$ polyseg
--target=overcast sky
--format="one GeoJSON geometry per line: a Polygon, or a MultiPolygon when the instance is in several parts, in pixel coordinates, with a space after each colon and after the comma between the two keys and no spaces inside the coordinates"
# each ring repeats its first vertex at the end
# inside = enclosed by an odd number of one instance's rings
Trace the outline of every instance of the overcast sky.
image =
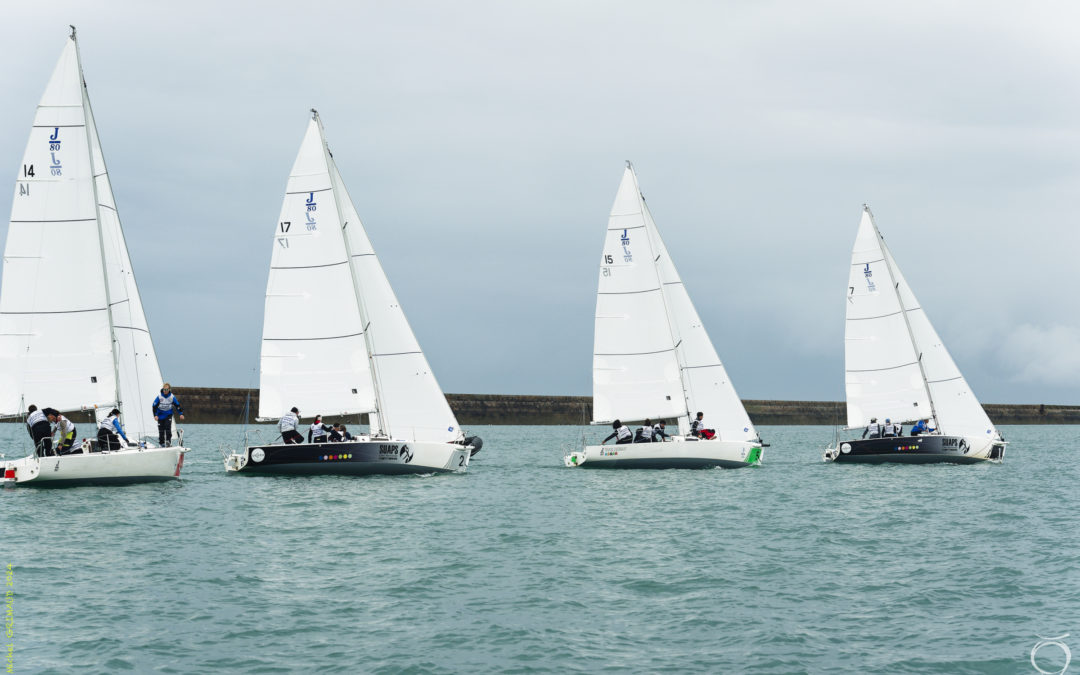
{"type": "MultiPolygon", "coordinates": [[[[849,260],[862,203],[869,203],[899,265],[979,398],[985,402],[1080,403],[1080,320],[1077,275],[1080,180],[1080,6],[1075,3],[661,2],[74,2],[7,5],[0,28],[0,168],[15,178],[39,99],[73,22],[78,26],[84,69],[125,232],[163,373],[178,386],[256,386],[263,303],[272,239],[287,177],[313,106],[322,114],[331,149],[384,267],[445,392],[589,394],[596,277],[606,222],[626,158],[634,161],[644,194],[689,291],[742,398],[843,399],[843,322],[849,260]]],[[[14,180],[0,192],[0,224],[5,234],[14,180]]]]}

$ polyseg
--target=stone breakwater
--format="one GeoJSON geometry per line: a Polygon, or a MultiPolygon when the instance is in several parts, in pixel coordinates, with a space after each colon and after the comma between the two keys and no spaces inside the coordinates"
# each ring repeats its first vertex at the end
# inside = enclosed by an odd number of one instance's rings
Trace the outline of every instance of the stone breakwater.
{"type": "MultiPolygon", "coordinates": [[[[572,425],[587,424],[591,418],[591,396],[559,396],[446,394],[450,404],[461,425],[511,424],[518,425],[572,425]]],[[[245,404],[250,396],[249,422],[254,422],[258,407],[258,391],[239,388],[209,388],[175,387],[174,391],[184,406],[187,421],[193,423],[243,423],[245,404]]],[[[846,423],[846,411],[844,402],[743,400],[744,405],[756,425],[833,425],[846,423]]],[[[1009,404],[983,404],[987,413],[996,424],[1080,424],[1080,406],[1009,404]]],[[[329,411],[304,410],[304,414],[326,413],[329,411]]],[[[367,422],[365,414],[361,422],[367,422]]]]}

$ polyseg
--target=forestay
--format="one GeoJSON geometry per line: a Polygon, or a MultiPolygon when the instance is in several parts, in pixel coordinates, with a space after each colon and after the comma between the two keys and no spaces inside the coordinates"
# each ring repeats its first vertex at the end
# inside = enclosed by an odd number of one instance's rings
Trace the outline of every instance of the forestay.
{"type": "Polygon", "coordinates": [[[900,423],[929,418],[936,413],[937,428],[944,433],[974,437],[996,437],[997,433],[936,332],[885,244],[868,208],[864,208],[853,252],[848,291],[845,337],[846,384],[849,427],[865,426],[873,416],[882,421],[888,417],[900,423]]]}
{"type": "Polygon", "coordinates": [[[0,414],[21,414],[30,403],[65,410],[96,409],[100,419],[115,405],[121,405],[128,430],[136,438],[155,428],[148,408],[162,380],[133,274],[83,78],[74,33],[67,43],[37,109],[27,148],[17,176],[0,293],[0,414]]]}
{"type": "Polygon", "coordinates": [[[273,250],[265,301],[261,358],[259,418],[276,418],[295,406],[305,415],[343,415],[375,411],[374,390],[370,374],[361,318],[342,234],[342,221],[337,208],[319,124],[314,118],[309,124],[290,174],[278,222],[274,227],[273,250]]]}

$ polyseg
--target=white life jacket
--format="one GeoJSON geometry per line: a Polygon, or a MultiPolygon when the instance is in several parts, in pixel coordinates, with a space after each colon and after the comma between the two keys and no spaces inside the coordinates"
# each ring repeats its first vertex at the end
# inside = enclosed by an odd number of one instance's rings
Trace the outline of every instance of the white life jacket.
{"type": "Polygon", "coordinates": [[[30,414],[27,418],[26,424],[31,427],[43,421],[47,421],[47,418],[41,410],[36,410],[30,414]]]}
{"type": "Polygon", "coordinates": [[[98,428],[107,430],[113,433],[117,433],[117,430],[113,423],[113,422],[118,420],[118,417],[114,415],[111,415],[103,419],[98,422],[98,428]]]}
{"type": "Polygon", "coordinates": [[[323,428],[322,422],[316,422],[311,424],[310,429],[313,438],[326,437],[327,433],[323,428]]]}
{"type": "Polygon", "coordinates": [[[175,396],[170,392],[169,396],[159,395],[158,400],[158,410],[163,413],[171,411],[176,401],[175,396]]]}
{"type": "Polygon", "coordinates": [[[57,415],[56,430],[59,431],[61,438],[65,437],[67,434],[75,431],[75,425],[67,418],[61,415],[57,415]]]}
{"type": "Polygon", "coordinates": [[[283,433],[287,431],[294,431],[299,421],[296,415],[290,412],[282,417],[279,422],[279,430],[283,433]]]}
{"type": "Polygon", "coordinates": [[[696,419],[692,421],[691,427],[691,431],[700,431],[704,425],[704,421],[696,419]]]}
{"type": "Polygon", "coordinates": [[[641,430],[641,435],[643,439],[651,440],[653,436],[653,427],[649,426],[643,426],[641,430]]]}
{"type": "Polygon", "coordinates": [[[874,422],[867,425],[867,430],[870,437],[881,436],[882,426],[878,423],[874,422]]]}
{"type": "Polygon", "coordinates": [[[882,433],[882,437],[895,437],[897,434],[896,430],[897,426],[891,423],[889,423],[883,426],[882,433]]]}
{"type": "Polygon", "coordinates": [[[626,426],[622,424],[616,431],[617,436],[617,440],[631,439],[633,435],[632,431],[626,426]]]}

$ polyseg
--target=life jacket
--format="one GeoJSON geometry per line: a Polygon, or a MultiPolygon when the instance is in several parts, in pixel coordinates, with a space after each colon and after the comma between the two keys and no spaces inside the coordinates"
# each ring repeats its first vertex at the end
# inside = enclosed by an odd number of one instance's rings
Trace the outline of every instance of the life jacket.
{"type": "Polygon", "coordinates": [[[76,429],[74,424],[67,418],[61,415],[57,415],[56,428],[60,433],[61,438],[65,437],[69,434],[74,433],[76,429]]]}
{"type": "Polygon", "coordinates": [[[178,402],[171,390],[168,396],[161,392],[157,398],[157,408],[158,414],[166,417],[171,416],[174,406],[179,407],[178,402]]]}
{"type": "Polygon", "coordinates": [[[896,437],[897,433],[896,425],[889,423],[884,426],[882,433],[882,437],[896,437]]]}
{"type": "Polygon", "coordinates": [[[651,441],[653,437],[653,427],[649,426],[645,426],[640,429],[641,437],[644,439],[651,441]]]}
{"type": "Polygon", "coordinates": [[[616,430],[617,440],[621,440],[628,439],[632,438],[633,434],[631,430],[627,426],[623,425],[616,430]]]}
{"type": "Polygon", "coordinates": [[[47,421],[47,418],[41,410],[35,410],[34,412],[30,413],[27,419],[26,423],[30,428],[42,422],[43,421],[47,421]]]}
{"type": "Polygon", "coordinates": [[[279,430],[283,433],[287,431],[294,431],[299,421],[296,415],[292,413],[288,413],[281,418],[279,422],[279,430]]]}
{"type": "Polygon", "coordinates": [[[879,423],[873,422],[866,427],[870,437],[880,437],[881,435],[882,427],[879,423]]]}
{"type": "Polygon", "coordinates": [[[118,429],[119,425],[118,416],[111,415],[98,422],[98,428],[106,430],[111,433],[120,435],[118,429]]]}
{"type": "Polygon", "coordinates": [[[311,423],[310,430],[313,438],[318,438],[322,437],[325,438],[328,432],[323,428],[323,424],[320,422],[311,423]]]}

